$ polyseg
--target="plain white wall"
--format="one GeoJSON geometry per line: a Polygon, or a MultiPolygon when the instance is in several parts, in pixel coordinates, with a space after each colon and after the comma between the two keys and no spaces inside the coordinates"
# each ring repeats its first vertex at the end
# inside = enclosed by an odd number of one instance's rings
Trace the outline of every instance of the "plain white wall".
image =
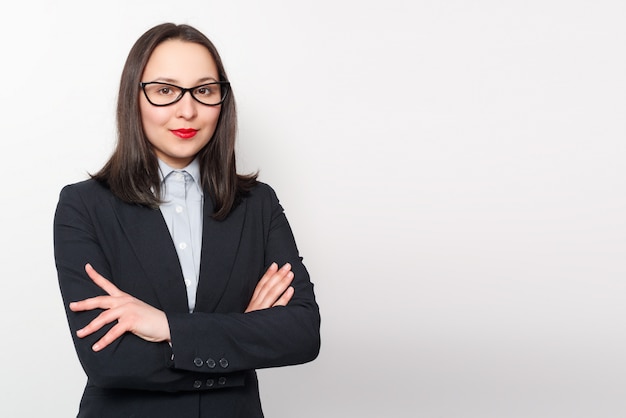
{"type": "Polygon", "coordinates": [[[124,59],[136,38],[152,25],[166,21],[195,24],[217,44],[233,84],[240,110],[239,164],[244,171],[261,169],[261,179],[277,189],[313,279],[323,315],[321,355],[311,364],[260,372],[262,397],[267,417],[623,417],[626,412],[626,58],[626,4],[622,0],[440,1],[287,1],[114,1],[98,2],[34,0],[2,5],[1,119],[3,156],[1,221],[4,240],[1,263],[0,324],[3,329],[0,415],[4,417],[74,417],[85,378],[72,347],[57,285],[52,250],[52,218],[60,188],[100,168],[114,145],[114,97],[124,59]]]}

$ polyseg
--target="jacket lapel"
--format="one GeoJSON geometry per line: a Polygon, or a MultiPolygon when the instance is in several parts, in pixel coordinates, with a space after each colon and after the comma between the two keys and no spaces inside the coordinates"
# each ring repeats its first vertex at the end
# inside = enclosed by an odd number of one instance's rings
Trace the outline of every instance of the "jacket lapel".
{"type": "Polygon", "coordinates": [[[218,221],[212,218],[213,206],[210,198],[206,197],[203,212],[203,230],[200,271],[195,310],[203,312],[214,312],[218,305],[229,281],[236,257],[240,241],[246,213],[246,202],[245,198],[223,221],[218,221]]]}
{"type": "Polygon", "coordinates": [[[188,312],[187,297],[182,272],[175,248],[160,210],[143,207],[136,205],[128,205],[116,200],[115,210],[119,221],[130,244],[145,273],[148,282],[146,285],[152,287],[163,310],[167,312],[188,312]]]}

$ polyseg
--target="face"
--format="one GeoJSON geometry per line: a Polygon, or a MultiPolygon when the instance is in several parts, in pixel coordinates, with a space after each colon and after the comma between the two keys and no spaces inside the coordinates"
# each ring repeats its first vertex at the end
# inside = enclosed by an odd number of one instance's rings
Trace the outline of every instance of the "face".
{"type": "MultiPolygon", "coordinates": [[[[150,105],[142,91],[140,97],[140,110],[144,131],[157,157],[173,168],[180,169],[188,165],[196,155],[210,140],[216,128],[221,106],[209,106],[196,102],[188,91],[177,103],[161,107],[150,105]]],[[[144,70],[141,82],[164,82],[188,88],[219,80],[217,67],[209,51],[203,45],[179,40],[167,40],[157,46],[151,55],[144,70]]]]}

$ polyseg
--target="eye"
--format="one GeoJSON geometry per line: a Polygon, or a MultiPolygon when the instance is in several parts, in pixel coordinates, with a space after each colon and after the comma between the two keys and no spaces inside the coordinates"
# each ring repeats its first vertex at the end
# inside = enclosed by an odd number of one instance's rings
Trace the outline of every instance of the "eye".
{"type": "Polygon", "coordinates": [[[170,87],[166,86],[160,86],[156,91],[157,94],[165,96],[174,94],[173,93],[173,91],[170,87]]]}
{"type": "Polygon", "coordinates": [[[215,94],[215,92],[213,86],[210,86],[206,85],[208,86],[203,86],[199,87],[195,90],[195,94],[199,96],[208,97],[214,94],[215,94]]]}

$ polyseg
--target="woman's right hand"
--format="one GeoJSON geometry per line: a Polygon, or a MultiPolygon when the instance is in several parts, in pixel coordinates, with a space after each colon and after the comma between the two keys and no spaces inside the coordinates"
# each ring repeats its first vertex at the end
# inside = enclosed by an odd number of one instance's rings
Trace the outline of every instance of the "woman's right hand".
{"type": "Polygon", "coordinates": [[[104,326],[113,322],[117,322],[100,340],[93,345],[93,351],[100,351],[128,331],[147,341],[152,342],[170,341],[170,331],[166,313],[120,290],[111,282],[96,271],[90,264],[85,264],[85,271],[92,281],[108,294],[104,296],[98,296],[70,303],[69,307],[74,312],[90,311],[96,309],[104,310],[85,327],[77,331],[77,337],[83,338],[99,330],[104,326]]]}
{"type": "Polygon", "coordinates": [[[257,285],[245,313],[277,306],[285,306],[291,299],[294,293],[294,288],[290,285],[295,275],[291,270],[291,266],[288,262],[279,269],[277,263],[272,263],[267,270],[257,285]]]}

